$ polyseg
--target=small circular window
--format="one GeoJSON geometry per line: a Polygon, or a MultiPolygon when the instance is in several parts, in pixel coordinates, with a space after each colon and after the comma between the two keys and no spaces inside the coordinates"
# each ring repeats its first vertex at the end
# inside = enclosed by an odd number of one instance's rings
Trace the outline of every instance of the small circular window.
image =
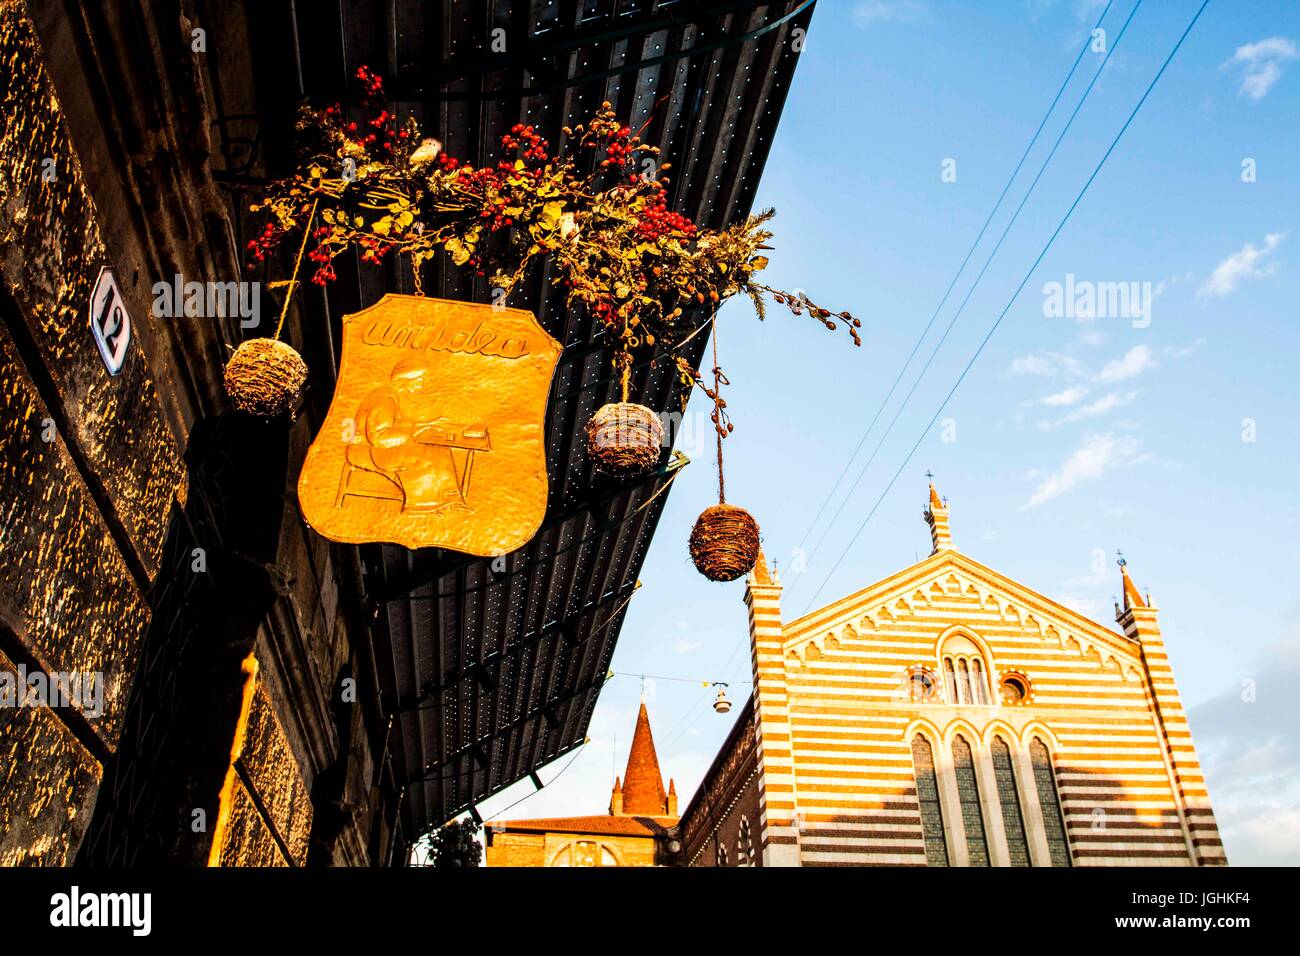
{"type": "Polygon", "coordinates": [[[933,700],[937,697],[938,683],[934,674],[927,669],[916,667],[909,670],[905,680],[905,690],[908,698],[914,702],[928,702],[933,700]]]}
{"type": "Polygon", "coordinates": [[[1030,698],[1030,686],[1027,678],[1019,674],[1008,674],[1003,677],[1000,684],[1002,703],[1009,705],[1017,705],[1025,703],[1030,698]]]}

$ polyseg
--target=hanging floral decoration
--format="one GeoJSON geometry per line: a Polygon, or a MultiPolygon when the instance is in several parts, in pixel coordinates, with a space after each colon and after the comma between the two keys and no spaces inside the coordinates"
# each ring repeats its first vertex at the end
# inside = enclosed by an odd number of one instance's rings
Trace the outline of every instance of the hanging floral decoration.
{"type": "Polygon", "coordinates": [[[759,280],[768,263],[770,209],[724,230],[706,230],[667,207],[668,164],[604,103],[586,123],[563,129],[563,144],[556,150],[530,125],[517,124],[500,141],[504,156],[494,165],[475,167],[446,154],[437,140],[423,135],[414,117],[399,122],[384,97],[382,79],[363,66],[356,71],[362,94],[357,109],[303,107],[296,125],[303,149],[298,173],[270,184],[251,210],[266,217],[260,231],[246,246],[252,268],[266,261],[290,233],[303,233],[293,278],[286,284],[291,298],[305,249],[313,282],[323,286],[335,280],[334,259],[355,249],[364,263],[380,264],[393,255],[408,259],[418,295],[422,265],[439,254],[491,284],[502,302],[527,279],[531,267],[545,261],[569,308],[583,308],[597,321],[611,346],[620,400],[600,408],[586,426],[587,451],[596,470],[620,480],[648,472],[660,459],[664,442],[663,424],[654,410],[628,401],[636,354],[675,361],[681,384],[700,387],[712,401],[718,452],[719,503],[702,513],[690,537],[690,552],[701,574],[718,581],[734,580],[751,570],[758,556],[759,527],[748,511],[726,503],[721,443],[734,430],[721,391],[727,382],[717,361],[717,309],[730,298],[744,294],[763,320],[768,300],[833,331],[843,327],[854,344],[861,346],[860,319],[819,306],[804,294],[773,289],[759,280]],[[714,329],[714,361],[711,386],[682,354],[682,346],[707,324],[714,329]]]}
{"type": "MultiPolygon", "coordinates": [[[[303,151],[298,174],[272,183],[251,210],[267,217],[260,233],[246,244],[251,266],[264,262],[289,234],[301,230],[310,242],[311,281],[324,286],[336,279],[333,260],[353,248],[364,262],[377,264],[394,255],[408,257],[418,285],[421,265],[440,253],[508,295],[522,284],[532,265],[546,260],[570,307],[584,307],[599,322],[615,350],[614,366],[625,405],[634,353],[659,345],[671,353],[692,332],[691,323],[739,293],[749,297],[763,318],[766,297],[833,330],[842,324],[855,344],[861,345],[859,319],[820,307],[806,297],[767,287],[757,278],[767,264],[770,210],[723,231],[704,230],[667,207],[667,164],[657,163],[658,150],[621,122],[606,102],[587,123],[563,130],[564,146],[556,150],[529,125],[518,124],[500,140],[504,157],[493,166],[474,167],[446,154],[437,140],[424,136],[414,117],[400,123],[385,100],[382,79],[362,65],[356,75],[361,87],[360,107],[350,111],[337,104],[320,110],[304,106],[296,124],[303,151]]],[[[628,428],[588,430],[594,444],[614,440],[612,459],[628,459],[620,434],[632,442],[637,468],[611,460],[607,471],[623,475],[653,467],[638,455],[639,418],[602,410],[628,428]]],[[[700,385],[700,377],[685,359],[673,354],[684,382],[700,385]]]]}

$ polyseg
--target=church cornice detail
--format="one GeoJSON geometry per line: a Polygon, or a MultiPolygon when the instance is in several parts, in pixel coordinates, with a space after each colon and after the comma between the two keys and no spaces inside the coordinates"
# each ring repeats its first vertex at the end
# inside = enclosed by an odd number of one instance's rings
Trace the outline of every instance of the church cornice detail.
{"type": "Polygon", "coordinates": [[[1079,644],[1080,653],[1086,655],[1091,646],[1105,663],[1106,652],[1124,657],[1124,667],[1139,667],[1142,660],[1139,643],[1118,633],[978,562],[961,552],[945,549],[820,609],[808,613],[782,626],[785,648],[787,652],[847,625],[858,627],[859,622],[869,618],[873,628],[879,624],[878,610],[884,607],[886,620],[915,611],[914,591],[949,568],[971,579],[983,604],[991,594],[1004,616],[1009,608],[1016,613],[1022,626],[1032,627],[1031,620],[1036,623],[1041,636],[1050,640],[1049,630],[1056,630],[1056,638],[1064,647],[1072,639],[1079,644]],[[1044,617],[1053,619],[1066,628],[1064,632],[1044,617]]]}

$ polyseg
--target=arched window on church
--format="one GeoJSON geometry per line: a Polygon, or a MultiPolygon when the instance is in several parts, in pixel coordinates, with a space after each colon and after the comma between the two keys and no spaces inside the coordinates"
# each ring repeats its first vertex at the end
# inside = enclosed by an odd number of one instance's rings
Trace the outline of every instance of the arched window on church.
{"type": "Polygon", "coordinates": [[[945,681],[945,698],[949,704],[989,706],[992,697],[988,682],[988,668],[978,645],[966,635],[958,633],[945,640],[940,653],[945,681]]]}
{"type": "Polygon", "coordinates": [[[974,867],[986,867],[990,865],[987,842],[983,825],[980,799],[971,749],[965,738],[960,735],[954,738],[952,746],[954,768],[959,796],[962,821],[966,836],[970,865],[974,867]]]}
{"type": "Polygon", "coordinates": [[[1052,865],[1065,867],[1072,866],[1071,856],[1050,752],[1041,739],[1035,736],[1030,746],[1030,757],[1052,865]]]}
{"type": "Polygon", "coordinates": [[[915,781],[923,832],[926,860],[928,866],[948,866],[949,862],[945,839],[945,834],[932,746],[924,736],[917,734],[912,742],[915,781]]]}
{"type": "Polygon", "coordinates": [[[971,683],[967,659],[963,658],[958,658],[956,662],[959,680],[960,703],[973,703],[971,683]]]}
{"type": "Polygon", "coordinates": [[[754,852],[751,826],[747,816],[742,816],[740,821],[737,840],[737,867],[754,866],[754,852]]]}
{"type": "Polygon", "coordinates": [[[974,692],[973,703],[986,706],[990,703],[988,687],[981,660],[978,656],[970,659],[972,687],[974,692]]]}
{"type": "Polygon", "coordinates": [[[617,858],[606,846],[590,841],[576,841],[560,853],[552,865],[559,867],[601,867],[618,866],[617,858]]]}
{"type": "Polygon", "coordinates": [[[1022,815],[1010,748],[1000,735],[993,738],[990,750],[1006,838],[1009,861],[1012,866],[1030,866],[1031,862],[1026,832],[1022,815]]]}

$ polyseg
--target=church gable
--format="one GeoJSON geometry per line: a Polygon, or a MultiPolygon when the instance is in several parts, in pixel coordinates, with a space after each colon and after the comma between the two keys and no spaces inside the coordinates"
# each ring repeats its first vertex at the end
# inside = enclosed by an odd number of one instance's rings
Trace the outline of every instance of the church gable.
{"type": "Polygon", "coordinates": [[[1140,680],[1140,650],[1134,642],[957,552],[946,549],[897,574],[783,628],[787,666],[798,668],[820,661],[831,667],[837,658],[846,663],[889,654],[892,640],[882,640],[886,634],[934,638],[944,629],[957,623],[990,636],[990,641],[1024,649],[1026,641],[1074,661],[1088,670],[1109,672],[1126,680],[1140,680]]]}

